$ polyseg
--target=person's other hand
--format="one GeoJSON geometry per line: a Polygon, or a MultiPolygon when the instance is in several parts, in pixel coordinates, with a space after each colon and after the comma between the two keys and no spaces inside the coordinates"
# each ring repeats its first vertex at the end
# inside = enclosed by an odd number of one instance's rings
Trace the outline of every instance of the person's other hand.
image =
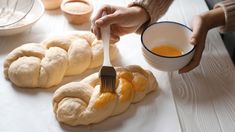
{"type": "Polygon", "coordinates": [[[137,31],[138,28],[148,21],[149,17],[146,11],[142,8],[138,6],[128,7],[122,7],[116,6],[106,5],[102,7],[95,16],[92,21],[91,31],[96,35],[98,39],[101,39],[100,28],[110,25],[111,31],[111,36],[110,40],[113,42],[115,42],[119,41],[120,37],[120,36],[137,31]],[[103,16],[102,15],[103,11],[107,13],[107,15],[103,16]]]}
{"type": "Polygon", "coordinates": [[[189,64],[186,65],[186,66],[179,70],[179,73],[184,73],[189,71],[193,69],[199,65],[205,45],[205,41],[206,39],[207,33],[209,29],[205,21],[205,18],[202,16],[198,15],[193,18],[192,24],[193,32],[190,41],[191,44],[195,45],[195,52],[193,57],[189,64]]]}
{"type": "Polygon", "coordinates": [[[179,73],[185,73],[190,71],[197,67],[200,63],[202,56],[203,51],[205,47],[205,43],[207,34],[209,30],[215,27],[224,25],[225,23],[225,17],[224,12],[222,8],[217,8],[212,10],[201,14],[194,17],[192,22],[192,26],[193,32],[191,38],[190,43],[195,45],[195,52],[193,57],[191,61],[186,66],[179,70],[179,73]]]}

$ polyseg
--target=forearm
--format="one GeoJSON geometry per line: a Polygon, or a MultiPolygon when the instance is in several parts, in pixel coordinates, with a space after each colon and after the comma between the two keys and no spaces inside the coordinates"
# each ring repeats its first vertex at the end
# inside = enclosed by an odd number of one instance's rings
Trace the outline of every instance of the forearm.
{"type": "Polygon", "coordinates": [[[212,10],[211,10],[201,14],[201,16],[205,21],[206,26],[208,29],[208,30],[212,28],[220,26],[224,26],[225,24],[225,16],[224,12],[222,8],[217,8],[212,10]]]}
{"type": "Polygon", "coordinates": [[[145,23],[149,21],[150,19],[150,17],[147,11],[143,8],[139,6],[130,6],[132,7],[128,7],[133,9],[136,10],[137,14],[138,12],[138,18],[139,16],[140,23],[145,23]]]}
{"type": "Polygon", "coordinates": [[[132,2],[128,5],[129,7],[132,6],[139,6],[143,8],[147,13],[149,17],[149,20],[136,32],[139,32],[140,33],[143,29],[144,28],[148,25],[156,21],[165,14],[169,7],[173,1],[174,0],[132,0],[132,2]]]}
{"type": "Polygon", "coordinates": [[[224,13],[225,19],[225,23],[223,27],[222,25],[221,31],[224,32],[231,32],[235,31],[235,0],[224,0],[224,1],[217,3],[214,8],[216,9],[217,8],[222,8],[224,13]]]}

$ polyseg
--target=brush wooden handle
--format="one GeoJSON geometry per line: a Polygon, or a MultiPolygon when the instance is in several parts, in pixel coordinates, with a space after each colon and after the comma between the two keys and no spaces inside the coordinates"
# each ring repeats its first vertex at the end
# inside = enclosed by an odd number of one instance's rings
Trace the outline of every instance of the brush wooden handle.
{"type": "MultiPolygon", "coordinates": [[[[103,66],[112,66],[112,63],[111,65],[109,54],[110,56],[109,51],[109,47],[110,33],[110,25],[106,26],[108,27],[101,28],[101,35],[103,43],[104,57],[103,66]]],[[[102,16],[108,15],[106,13],[106,12],[103,12],[102,16]]]]}

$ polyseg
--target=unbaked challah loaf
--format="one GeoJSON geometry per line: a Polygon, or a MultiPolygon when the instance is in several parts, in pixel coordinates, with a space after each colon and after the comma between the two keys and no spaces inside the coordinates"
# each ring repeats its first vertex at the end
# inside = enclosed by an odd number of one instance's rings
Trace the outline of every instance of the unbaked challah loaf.
{"type": "MultiPolygon", "coordinates": [[[[79,74],[90,68],[94,68],[100,66],[103,61],[103,48],[102,41],[96,39],[95,35],[90,32],[80,32],[82,31],[64,36],[53,37],[46,40],[40,43],[33,43],[25,44],[13,50],[6,58],[4,64],[4,71],[5,77],[16,85],[20,87],[31,88],[39,87],[44,88],[48,88],[58,84],[62,81],[63,77],[69,75],[74,75],[79,74]]],[[[111,59],[114,59],[117,53],[117,49],[114,44],[110,44],[110,53],[111,59]]]]}
{"type": "Polygon", "coordinates": [[[141,67],[134,65],[121,68],[116,68],[117,76],[116,93],[100,93],[100,80],[97,73],[91,75],[87,77],[79,82],[72,82],[65,85],[56,90],[53,97],[53,107],[55,115],[58,121],[72,126],[81,125],[88,125],[93,123],[97,123],[111,116],[117,115],[123,112],[128,108],[131,103],[137,102],[144,98],[146,94],[157,89],[158,85],[156,79],[150,71],[144,70],[141,67]]]}

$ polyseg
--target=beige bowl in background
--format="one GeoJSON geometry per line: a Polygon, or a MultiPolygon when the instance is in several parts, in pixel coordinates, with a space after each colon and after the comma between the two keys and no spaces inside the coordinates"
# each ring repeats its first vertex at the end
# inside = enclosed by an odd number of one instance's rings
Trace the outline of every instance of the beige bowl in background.
{"type": "Polygon", "coordinates": [[[84,23],[89,22],[93,9],[93,7],[89,0],[64,0],[61,5],[61,9],[63,12],[63,13],[69,22],[73,24],[79,25],[84,23]]]}
{"type": "Polygon", "coordinates": [[[154,67],[159,70],[166,71],[175,71],[180,69],[189,63],[192,58],[194,54],[195,48],[195,46],[189,43],[189,40],[191,36],[192,30],[186,26],[179,23],[166,21],[161,22],[155,23],[147,27],[143,32],[141,36],[143,54],[147,62],[154,67]],[[168,44],[173,47],[175,47],[181,51],[182,51],[182,55],[178,56],[165,56],[157,54],[151,51],[153,48],[161,45],[164,44],[168,44]]]}
{"type": "Polygon", "coordinates": [[[42,1],[44,6],[46,10],[51,10],[56,9],[60,7],[61,3],[62,0],[40,0],[42,1]]]}

